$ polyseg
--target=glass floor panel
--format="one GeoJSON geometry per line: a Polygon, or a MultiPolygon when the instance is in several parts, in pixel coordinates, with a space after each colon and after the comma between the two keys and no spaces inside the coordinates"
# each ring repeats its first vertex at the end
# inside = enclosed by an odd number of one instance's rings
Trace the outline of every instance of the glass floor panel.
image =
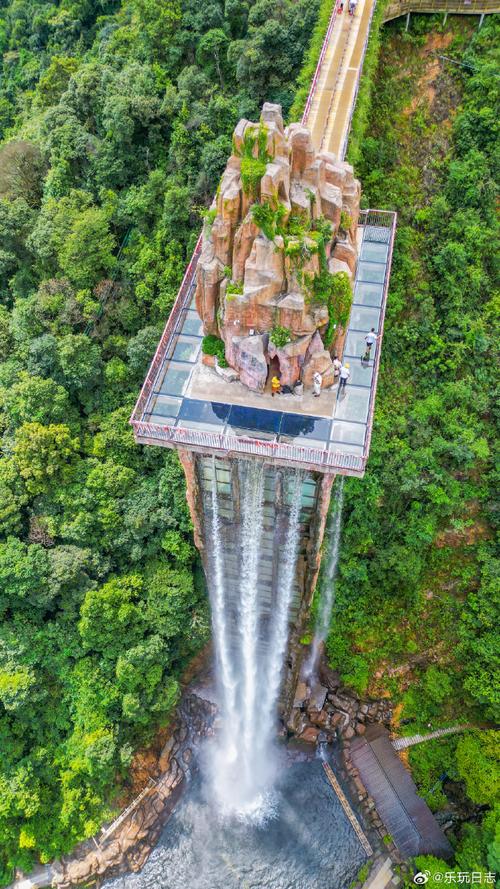
{"type": "Polygon", "coordinates": [[[379,283],[383,284],[385,275],[385,264],[361,261],[358,264],[358,269],[357,276],[359,281],[379,283]]]}
{"type": "Polygon", "coordinates": [[[160,388],[161,394],[176,395],[183,395],[191,373],[191,367],[184,364],[175,364],[171,361],[167,366],[160,388]]]}
{"type": "MultiPolygon", "coordinates": [[[[223,426],[229,414],[230,409],[228,405],[215,402],[205,402],[187,398],[183,402],[182,408],[180,412],[180,419],[194,421],[201,423],[205,422],[211,426],[223,426]]],[[[218,477],[222,473],[218,472],[218,477]]]]}
{"type": "Polygon", "coordinates": [[[332,425],[332,429],[330,438],[330,442],[345,443],[362,445],[364,441],[366,429],[365,425],[361,423],[351,423],[343,421],[334,421],[332,425]]]}
{"type": "Polygon", "coordinates": [[[338,398],[335,408],[335,419],[343,419],[356,422],[366,423],[368,414],[368,408],[370,396],[370,389],[356,387],[347,383],[346,392],[342,397],[338,398]]]}
{"type": "Polygon", "coordinates": [[[183,324],[182,329],[183,334],[185,334],[202,337],[203,335],[203,323],[199,318],[196,313],[189,312],[183,324]]]}
{"type": "Polygon", "coordinates": [[[353,300],[354,304],[359,304],[367,306],[381,306],[383,297],[383,285],[381,284],[366,282],[357,282],[355,287],[354,298],[353,300]]]}
{"type": "Polygon", "coordinates": [[[373,374],[373,360],[367,363],[361,362],[359,356],[355,357],[356,358],[347,359],[350,367],[351,376],[347,384],[370,387],[373,374]]]}
{"type": "Polygon", "coordinates": [[[373,326],[377,333],[380,317],[380,310],[375,308],[353,305],[351,311],[351,315],[349,325],[351,329],[359,330],[369,332],[373,326]]]}
{"type": "MultiPolygon", "coordinates": [[[[354,356],[360,358],[365,354],[366,348],[365,333],[352,330],[349,330],[346,339],[344,349],[344,359],[354,356]]],[[[373,356],[376,347],[373,344],[371,351],[373,356]]]]}
{"type": "Polygon", "coordinates": [[[368,241],[364,240],[360,254],[360,259],[364,261],[371,261],[383,263],[385,264],[388,256],[388,244],[378,242],[368,241]]]}
{"type": "Polygon", "coordinates": [[[280,429],[280,435],[295,438],[320,439],[327,440],[329,435],[331,421],[326,419],[317,419],[305,416],[292,414],[283,414],[283,417],[280,429]]]}
{"type": "Polygon", "coordinates": [[[235,427],[258,431],[266,432],[270,434],[278,434],[280,426],[282,414],[278,412],[234,405],[230,409],[228,420],[228,426],[235,427]]]}
{"type": "Polygon", "coordinates": [[[173,360],[184,361],[192,363],[196,362],[197,357],[201,347],[201,340],[198,338],[191,337],[181,334],[178,338],[173,354],[173,360]]]}
{"type": "Polygon", "coordinates": [[[156,397],[153,404],[152,414],[162,417],[177,417],[183,400],[179,398],[173,398],[159,394],[156,397]]]}

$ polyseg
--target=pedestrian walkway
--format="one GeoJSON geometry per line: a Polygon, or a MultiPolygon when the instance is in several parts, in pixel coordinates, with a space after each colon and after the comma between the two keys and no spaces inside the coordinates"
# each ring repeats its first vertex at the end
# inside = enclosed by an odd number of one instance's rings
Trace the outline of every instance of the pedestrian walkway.
{"type": "Polygon", "coordinates": [[[343,158],[345,154],[350,125],[359,83],[375,0],[359,0],[354,17],[350,16],[348,10],[348,0],[346,0],[342,14],[337,10],[336,18],[324,56],[315,91],[307,117],[303,122],[310,128],[314,146],[333,153],[339,158],[343,158]]]}
{"type": "Polygon", "coordinates": [[[463,724],[439,729],[424,735],[418,734],[406,737],[398,738],[392,741],[392,745],[395,750],[399,751],[427,741],[462,732],[471,727],[469,724],[463,724]]]}

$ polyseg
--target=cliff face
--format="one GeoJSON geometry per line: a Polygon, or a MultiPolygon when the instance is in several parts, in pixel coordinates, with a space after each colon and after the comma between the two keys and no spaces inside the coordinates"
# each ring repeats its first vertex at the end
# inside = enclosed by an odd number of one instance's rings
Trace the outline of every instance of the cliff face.
{"type": "Polygon", "coordinates": [[[321,374],[324,387],[333,384],[332,352],[341,348],[351,300],[351,285],[356,263],[356,230],[359,212],[360,186],[347,162],[338,162],[333,154],[314,150],[308,129],[296,123],[284,129],[280,105],[264,104],[259,124],[240,119],[233,136],[233,150],[204,227],[202,253],[198,264],[196,304],[206,332],[223,339],[226,360],[239,374],[241,382],[255,390],[263,390],[273,358],[273,374],[278,371],[282,384],[291,385],[300,379],[308,386],[316,370],[321,374]]]}

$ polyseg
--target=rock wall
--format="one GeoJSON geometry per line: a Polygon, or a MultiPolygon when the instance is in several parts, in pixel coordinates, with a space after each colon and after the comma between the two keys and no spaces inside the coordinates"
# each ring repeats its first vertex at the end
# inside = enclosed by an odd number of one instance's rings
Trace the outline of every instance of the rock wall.
{"type": "Polygon", "coordinates": [[[333,322],[343,314],[335,303],[333,276],[340,271],[352,282],[357,261],[356,234],[359,212],[360,186],[350,165],[327,152],[315,152],[309,130],[296,122],[284,129],[280,105],[264,104],[260,124],[241,119],[233,134],[233,149],[204,228],[202,250],[197,269],[196,305],[206,333],[223,338],[227,363],[239,373],[241,382],[253,390],[262,391],[268,376],[270,361],[277,359],[281,384],[292,385],[301,378],[309,386],[316,371],[321,374],[323,387],[334,384],[331,354],[343,343],[343,329],[339,322],[332,337],[333,322]],[[331,350],[325,349],[324,338],[330,323],[331,350]],[[281,329],[281,338],[273,334],[276,330],[281,329]]]}

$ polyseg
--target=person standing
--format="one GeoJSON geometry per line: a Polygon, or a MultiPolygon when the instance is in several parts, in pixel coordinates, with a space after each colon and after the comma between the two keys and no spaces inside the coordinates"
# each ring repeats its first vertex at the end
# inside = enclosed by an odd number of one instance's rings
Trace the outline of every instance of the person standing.
{"type": "Polygon", "coordinates": [[[316,371],[313,376],[313,393],[314,397],[319,397],[321,392],[322,378],[319,372],[316,371]]]}
{"type": "Polygon", "coordinates": [[[281,393],[281,384],[279,378],[276,376],[274,376],[271,381],[271,393],[273,398],[275,394],[280,393],[281,393]]]}
{"type": "Polygon", "coordinates": [[[349,363],[345,363],[347,364],[341,366],[339,377],[339,393],[345,389],[347,382],[350,377],[350,367],[349,363]]]}
{"type": "Polygon", "coordinates": [[[372,327],[370,332],[365,336],[366,349],[362,361],[369,361],[370,357],[371,349],[374,344],[377,340],[379,338],[375,332],[375,329],[372,327]]]}
{"type": "Polygon", "coordinates": [[[349,0],[349,15],[354,16],[357,4],[357,0],[349,0]]]}
{"type": "Polygon", "coordinates": [[[342,365],[342,363],[338,357],[339,356],[335,355],[333,360],[334,376],[334,377],[338,377],[340,372],[340,369],[342,365]]]}

